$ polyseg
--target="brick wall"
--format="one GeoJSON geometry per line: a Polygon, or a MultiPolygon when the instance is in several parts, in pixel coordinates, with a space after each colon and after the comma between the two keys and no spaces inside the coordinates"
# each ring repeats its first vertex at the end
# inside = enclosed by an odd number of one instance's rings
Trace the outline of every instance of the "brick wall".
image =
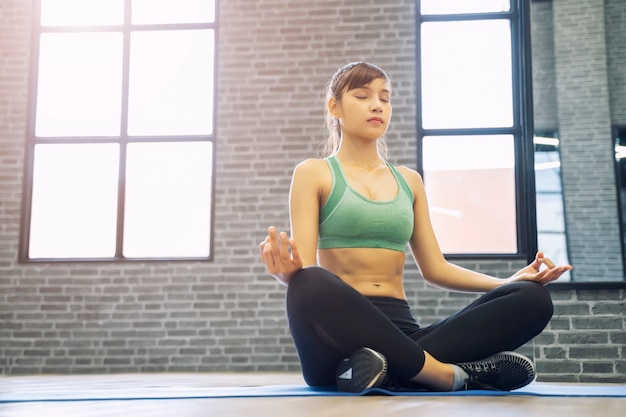
{"type": "MultiPolygon", "coordinates": [[[[292,169],[298,161],[315,155],[322,136],[322,87],[337,67],[353,59],[367,59],[385,67],[394,81],[394,123],[388,137],[393,162],[415,166],[415,49],[414,4],[413,0],[381,1],[366,0],[308,1],[300,0],[222,1],[220,13],[216,185],[215,262],[78,263],[21,265],[16,263],[22,186],[21,179],[27,107],[31,6],[26,0],[10,0],[0,3],[0,215],[0,369],[3,374],[210,371],[298,371],[298,364],[284,316],[284,289],[267,276],[258,260],[257,247],[270,223],[287,229],[287,195],[292,169]]],[[[622,353],[624,346],[624,292],[559,290],[554,292],[558,312],[549,328],[535,342],[540,380],[624,380],[622,353]]],[[[421,323],[428,324],[470,302],[474,295],[450,293],[425,286],[414,265],[407,263],[407,294],[421,323]]],[[[506,262],[467,261],[466,266],[504,277],[519,266],[506,262]]]]}
{"type": "Polygon", "coordinates": [[[621,0],[605,0],[605,10],[607,46],[607,56],[608,76],[610,88],[610,105],[612,114],[611,118],[614,125],[619,125],[626,126],[626,44],[624,41],[626,38],[626,4],[621,0]]]}
{"type": "Polygon", "coordinates": [[[558,118],[558,109],[556,85],[556,75],[554,45],[554,33],[552,1],[536,1],[531,4],[531,20],[532,34],[531,43],[533,60],[532,65],[534,120],[534,127],[536,132],[547,132],[558,130],[559,123],[558,118]]]}

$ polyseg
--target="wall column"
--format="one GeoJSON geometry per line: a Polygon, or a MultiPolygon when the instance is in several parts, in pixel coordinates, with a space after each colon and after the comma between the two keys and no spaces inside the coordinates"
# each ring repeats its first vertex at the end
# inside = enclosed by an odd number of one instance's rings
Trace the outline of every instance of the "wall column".
{"type": "Polygon", "coordinates": [[[553,0],[554,22],[554,40],[557,80],[558,110],[563,189],[566,210],[565,214],[570,260],[574,267],[573,280],[620,281],[624,279],[621,250],[621,239],[615,176],[613,143],[611,131],[611,116],[608,83],[604,0],[590,0],[583,2],[573,2],[566,0],[553,0]]]}

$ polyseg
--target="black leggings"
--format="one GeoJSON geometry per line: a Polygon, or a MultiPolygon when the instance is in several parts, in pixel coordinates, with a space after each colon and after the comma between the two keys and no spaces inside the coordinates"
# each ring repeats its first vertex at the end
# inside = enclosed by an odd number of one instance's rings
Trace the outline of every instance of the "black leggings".
{"type": "Polygon", "coordinates": [[[338,362],[360,347],[369,347],[383,354],[387,359],[390,373],[401,380],[407,381],[419,373],[425,362],[424,350],[441,362],[454,363],[478,360],[498,352],[517,349],[542,331],[552,316],[553,306],[549,293],[542,285],[530,282],[519,282],[503,286],[488,292],[466,307],[449,317],[427,327],[420,328],[411,314],[408,303],[404,300],[386,297],[365,297],[329,271],[319,267],[308,267],[293,275],[287,290],[287,313],[290,329],[299,357],[304,379],[309,386],[330,386],[335,384],[335,369],[338,362]]]}

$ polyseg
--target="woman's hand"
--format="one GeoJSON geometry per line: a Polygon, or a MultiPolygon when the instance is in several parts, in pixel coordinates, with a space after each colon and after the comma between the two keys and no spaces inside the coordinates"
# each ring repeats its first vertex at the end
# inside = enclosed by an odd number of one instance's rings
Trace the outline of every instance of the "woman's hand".
{"type": "Polygon", "coordinates": [[[271,275],[284,285],[288,285],[291,278],[295,273],[301,269],[303,265],[299,255],[296,243],[293,239],[289,239],[286,232],[280,232],[280,235],[274,226],[268,227],[268,234],[263,242],[260,243],[260,251],[261,259],[265,266],[267,271],[271,275]]]}
{"type": "Polygon", "coordinates": [[[572,270],[572,266],[570,265],[557,266],[549,259],[544,256],[543,252],[538,252],[534,261],[530,264],[507,279],[508,282],[525,281],[533,281],[545,285],[558,279],[561,275],[567,271],[572,270]],[[542,270],[542,266],[546,267],[542,270]]]}

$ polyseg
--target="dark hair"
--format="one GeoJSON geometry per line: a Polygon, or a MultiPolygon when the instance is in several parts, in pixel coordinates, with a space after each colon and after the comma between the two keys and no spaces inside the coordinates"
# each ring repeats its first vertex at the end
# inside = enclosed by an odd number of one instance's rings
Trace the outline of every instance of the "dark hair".
{"type": "MultiPolygon", "coordinates": [[[[325,91],[325,104],[332,98],[339,102],[345,92],[370,84],[374,79],[383,79],[390,84],[390,80],[388,76],[382,69],[375,65],[370,63],[358,61],[350,63],[338,69],[326,86],[325,91]]],[[[322,150],[322,156],[326,157],[331,155],[338,151],[341,141],[341,128],[337,119],[336,120],[325,106],[325,124],[327,132],[327,138],[322,150]]],[[[377,143],[379,154],[385,159],[387,158],[388,150],[383,138],[381,137],[377,143]]]]}

